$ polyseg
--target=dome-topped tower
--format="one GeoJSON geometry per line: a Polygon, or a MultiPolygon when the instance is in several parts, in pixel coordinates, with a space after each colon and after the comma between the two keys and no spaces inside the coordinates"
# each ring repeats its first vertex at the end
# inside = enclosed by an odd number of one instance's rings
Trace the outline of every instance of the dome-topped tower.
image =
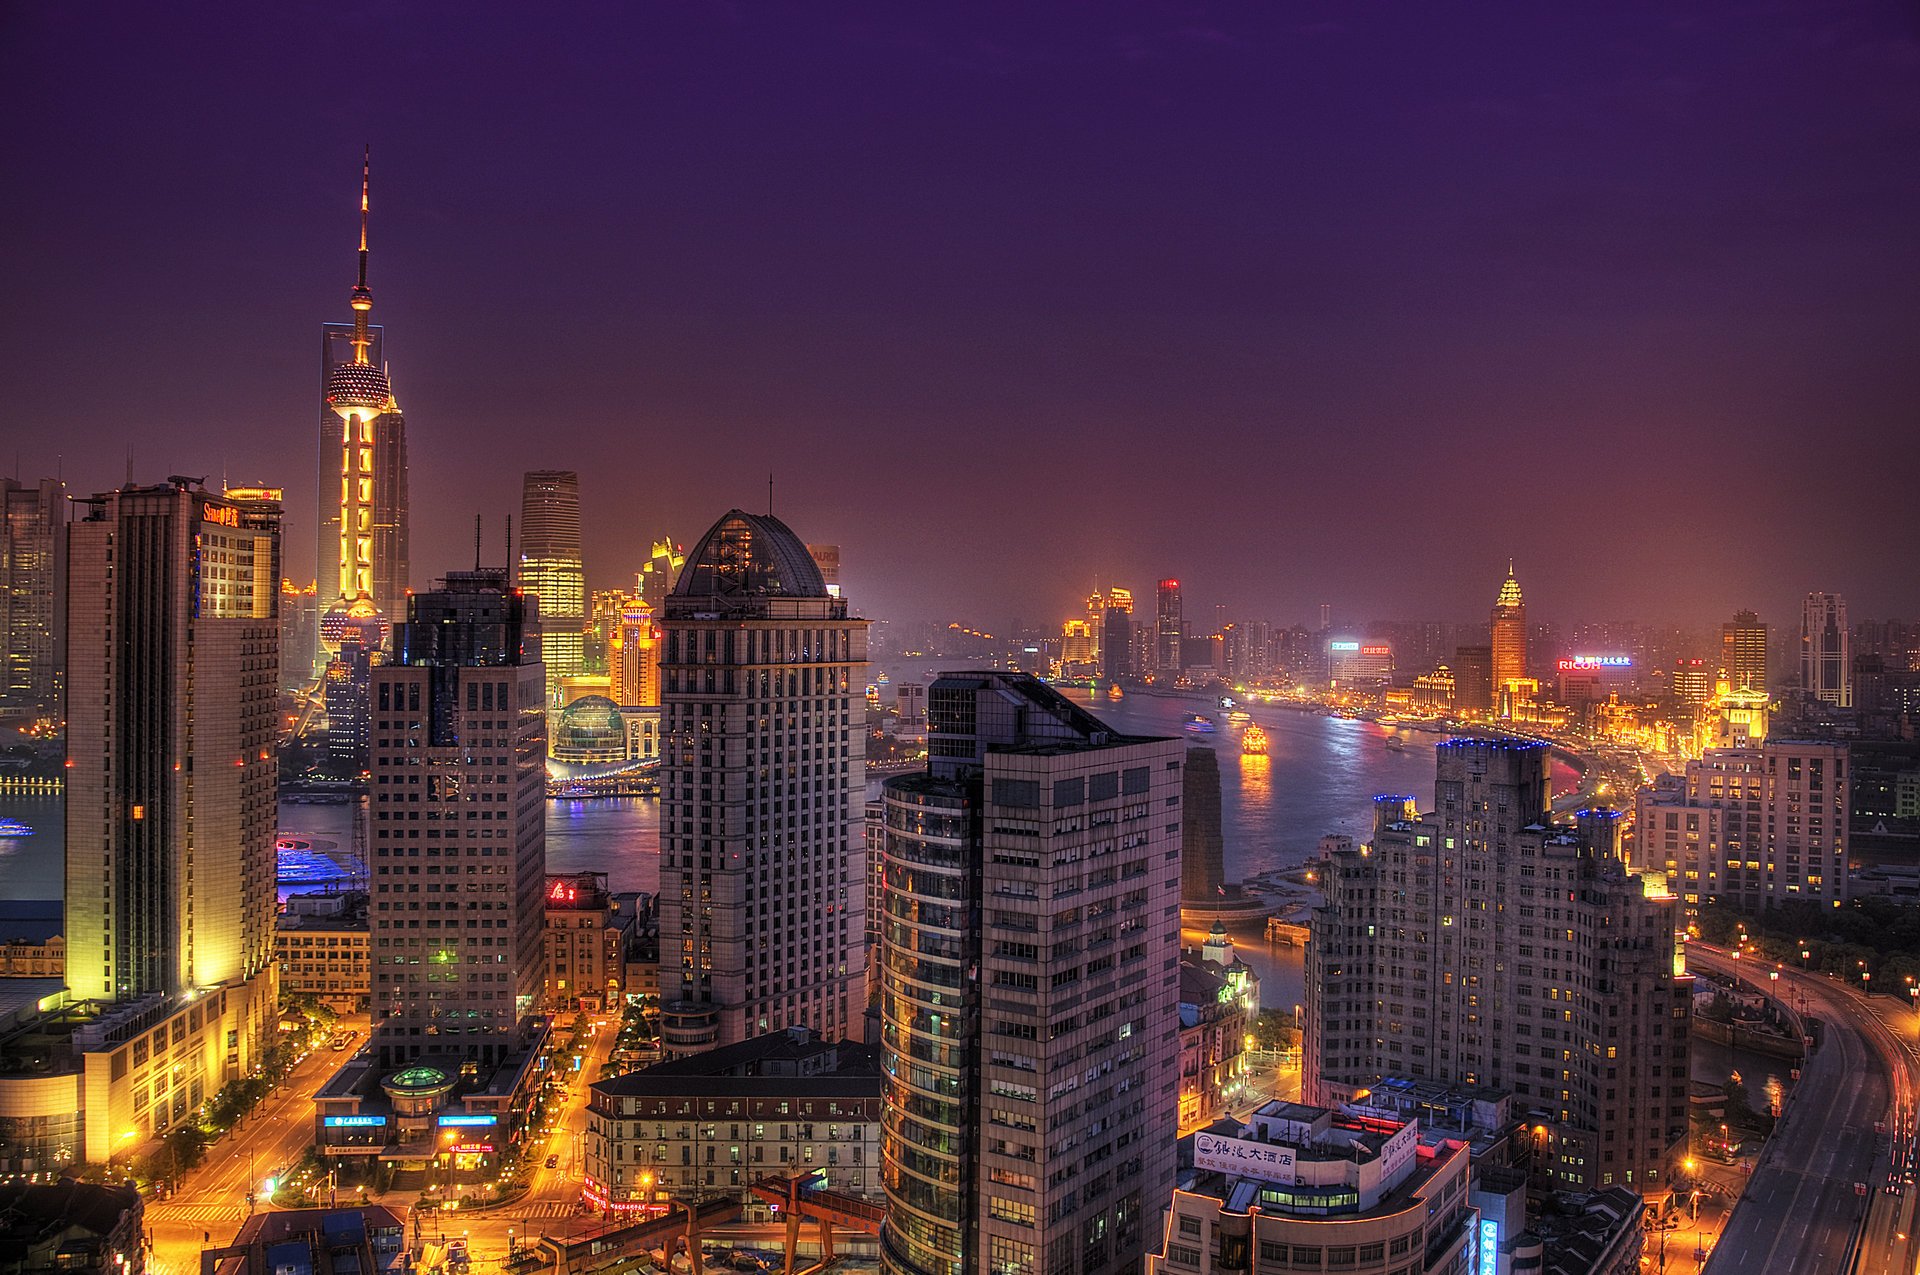
{"type": "Polygon", "coordinates": [[[770,514],[754,515],[735,508],[719,519],[688,556],[670,596],[675,600],[706,599],[723,601],[777,598],[826,598],[830,597],[818,567],[804,543],[788,526],[770,514]]]}

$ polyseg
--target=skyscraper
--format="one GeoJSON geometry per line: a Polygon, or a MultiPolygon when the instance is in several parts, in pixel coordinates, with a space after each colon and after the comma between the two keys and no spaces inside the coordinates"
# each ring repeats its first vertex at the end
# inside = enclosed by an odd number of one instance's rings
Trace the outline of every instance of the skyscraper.
{"type": "Polygon", "coordinates": [[[586,594],[582,552],[578,475],[573,471],[541,470],[524,474],[521,513],[520,585],[538,599],[542,654],[546,672],[546,693],[549,706],[559,704],[561,679],[585,673],[586,594]]]}
{"type": "Polygon", "coordinates": [[[1801,644],[1801,684],[1803,693],[1810,698],[1841,708],[1852,707],[1850,640],[1846,601],[1841,595],[1813,592],[1808,594],[1804,605],[1801,644]]]}
{"type": "Polygon", "coordinates": [[[882,1050],[888,1084],[883,1166],[888,1206],[882,1234],[882,1268],[897,1275],[971,1275],[980,1271],[1117,1272],[1137,1270],[1173,1183],[1179,1076],[1178,961],[1181,740],[1122,736],[1032,677],[1001,672],[944,674],[929,688],[929,770],[885,783],[882,1050]]]}
{"type": "Polygon", "coordinates": [[[1380,797],[1370,846],[1332,853],[1325,873],[1326,903],[1313,913],[1306,963],[1308,1030],[1303,1060],[1303,1098],[1310,1102],[1339,1102],[1387,1075],[1508,1089],[1525,1123],[1537,1130],[1536,1178],[1565,1191],[1621,1184],[1642,1192],[1662,1189],[1686,1146],[1691,978],[1678,971],[1679,902],[1658,881],[1626,870],[1616,811],[1584,811],[1574,824],[1553,823],[1548,809],[1548,748],[1532,741],[1456,739],[1439,746],[1433,814],[1416,815],[1412,797],[1380,797]]]}
{"type": "Polygon", "coordinates": [[[358,280],[349,297],[355,320],[343,343],[334,324],[323,331],[323,436],[319,489],[321,494],[319,588],[333,598],[320,624],[321,649],[332,654],[345,620],[380,615],[390,623],[404,612],[409,576],[408,484],[405,424],[384,366],[374,355],[379,338],[368,322],[373,296],[367,284],[370,163],[363,164],[358,280]]]}
{"type": "Polygon", "coordinates": [[[436,589],[410,597],[406,620],[394,630],[390,663],[373,668],[369,855],[373,1038],[380,1066],[392,1068],[430,1059],[449,1078],[468,1063],[493,1068],[524,1046],[544,978],[545,789],[544,673],[540,660],[536,602],[514,592],[504,570],[449,573],[436,589]]]}
{"type": "Polygon", "coordinates": [[[1089,623],[1094,626],[1098,641],[1099,676],[1114,681],[1134,676],[1136,670],[1133,658],[1133,599],[1130,590],[1115,587],[1104,591],[1097,591],[1089,598],[1088,611],[1089,623]]]}
{"type": "Polygon", "coordinates": [[[1768,627],[1752,610],[1742,610],[1722,626],[1719,674],[1730,690],[1766,692],[1768,688],[1768,627]]]}
{"type": "Polygon", "coordinates": [[[1159,581],[1157,588],[1155,675],[1170,679],[1178,677],[1182,667],[1184,624],[1181,588],[1179,579],[1167,578],[1159,581]]]}
{"type": "Polygon", "coordinates": [[[610,697],[621,707],[658,707],[660,703],[660,634],[651,609],[637,598],[629,598],[621,609],[609,651],[610,697]]]}
{"type": "Polygon", "coordinates": [[[861,826],[865,733],[864,675],[867,621],[849,616],[847,600],[831,597],[805,544],[777,518],[733,510],[718,520],[689,556],[661,610],[664,773],[661,800],[660,978],[665,1050],[681,1056],[793,1025],[809,1026],[831,1038],[858,1037],[865,1006],[863,849],[861,826]]]}
{"type": "Polygon", "coordinates": [[[0,660],[0,715],[55,713],[58,709],[61,663],[56,641],[64,626],[57,612],[58,555],[61,530],[66,517],[64,484],[56,479],[43,479],[31,486],[0,477],[0,660]]]}
{"type": "Polygon", "coordinates": [[[684,548],[669,538],[653,542],[649,560],[637,575],[636,586],[643,602],[657,613],[661,611],[685,563],[684,548]]]}
{"type": "Polygon", "coordinates": [[[1510,561],[1509,572],[1500,589],[1491,613],[1491,649],[1494,704],[1497,712],[1502,702],[1511,703],[1511,697],[1520,691],[1528,675],[1528,633],[1524,600],[1510,561]]]}
{"type": "Polygon", "coordinates": [[[1218,758],[1212,748],[1193,747],[1186,750],[1182,804],[1181,901],[1189,905],[1218,906],[1224,891],[1224,845],[1221,814],[1221,785],[1218,758]]]}
{"type": "MultiPolygon", "coordinates": [[[[226,501],[178,477],[164,485],[127,488],[92,496],[69,531],[69,699],[65,919],[66,979],[74,999],[97,1002],[110,1023],[130,1014],[150,1025],[177,1013],[178,1067],[149,1067],[142,1047],[131,1081],[123,1063],[94,1090],[91,1063],[85,1110],[87,1153],[98,1159],[130,1124],[146,1133],[164,1129],[253,1064],[274,1022],[276,977],[273,961],[280,511],[276,501],[226,501]]],[[[100,1044],[124,1042],[102,1026],[100,1044]]]]}

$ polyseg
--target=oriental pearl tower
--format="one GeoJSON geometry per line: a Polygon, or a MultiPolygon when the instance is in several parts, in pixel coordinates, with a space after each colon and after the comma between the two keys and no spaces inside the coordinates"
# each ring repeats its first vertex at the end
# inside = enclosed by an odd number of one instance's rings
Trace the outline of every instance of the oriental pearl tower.
{"type": "Polygon", "coordinates": [[[392,619],[404,608],[407,589],[407,475],[405,425],[385,369],[370,358],[374,337],[368,324],[373,298],[367,282],[370,152],[363,163],[358,280],[349,297],[353,317],[352,360],[335,363],[327,370],[324,392],[327,406],[338,419],[338,572],[334,598],[320,622],[321,645],[329,656],[338,652],[343,636],[353,629],[368,649],[384,648],[392,619]]]}

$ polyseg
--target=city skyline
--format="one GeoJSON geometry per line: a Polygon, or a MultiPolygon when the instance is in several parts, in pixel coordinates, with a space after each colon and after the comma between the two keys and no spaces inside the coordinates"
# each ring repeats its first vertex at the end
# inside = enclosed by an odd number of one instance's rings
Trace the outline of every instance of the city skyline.
{"type": "MultiPolygon", "coordinates": [[[[605,28],[482,20],[418,68],[403,51],[430,45],[431,15],[394,14],[353,33],[367,72],[350,102],[323,88],[346,34],[141,20],[82,31],[50,12],[20,19],[10,89],[43,105],[50,122],[10,142],[39,196],[9,212],[15,239],[31,242],[11,318],[19,470],[94,491],[117,481],[129,443],[143,472],[166,461],[284,486],[292,509],[312,500],[301,460],[309,325],[338,315],[340,194],[366,141],[382,149],[382,304],[415,433],[414,558],[460,562],[474,512],[502,520],[522,469],[624,462],[647,484],[639,508],[611,484],[585,495],[591,585],[616,583],[663,526],[683,538],[765,481],[701,469],[706,445],[765,458],[778,513],[845,547],[846,590],[870,616],[913,616],[922,575],[941,580],[941,612],[1037,615],[1099,583],[1180,576],[1189,594],[1285,618],[1343,593],[1356,612],[1469,613],[1489,565],[1517,555],[1538,613],[1651,611],[1705,624],[1740,606],[1781,617],[1810,589],[1845,593],[1859,615],[1890,614],[1913,591],[1910,406],[1920,388],[1898,335],[1914,326],[1912,174],[1894,162],[1920,94],[1902,68],[1914,39],[1895,6],[1862,4],[1754,25],[1714,9],[1676,26],[1651,6],[1545,25],[1517,9],[1444,19],[1414,11],[1220,18],[1150,8],[1081,22],[859,14],[831,23],[697,11],[610,18],[605,28]],[[980,531],[992,551],[1046,550],[1011,584],[957,556],[941,530],[993,452],[1022,451],[1077,475],[1055,518],[1013,501],[980,531]],[[1503,515],[1558,521],[1559,542],[1537,549],[1497,522],[1418,534],[1403,520],[1356,514],[1389,493],[1487,486],[1503,452],[1529,477],[1500,480],[1503,515]],[[530,83],[565,64],[582,93],[508,108],[468,87],[473,62],[530,83]],[[1593,524],[1562,514],[1568,481],[1596,473],[1627,517],[1593,524]],[[218,354],[184,358],[151,335],[162,297],[171,322],[218,335],[218,354]],[[154,80],[215,57],[258,67],[230,86],[154,80]],[[507,297],[517,321],[504,362],[471,321],[507,297]],[[1743,494],[1740,520],[1693,512],[1707,477],[1743,494]],[[885,490],[938,463],[956,476],[902,508],[885,490]],[[1222,523],[1256,526],[1258,553],[1217,553],[1222,523]],[[175,123],[131,125],[133,101],[178,101],[175,123]],[[138,189],[144,215],[132,226],[106,211],[138,189]],[[978,439],[981,461],[942,455],[951,436],[978,439]],[[762,90],[713,99],[746,66],[762,90]],[[1446,69],[1399,75],[1437,47],[1446,69]],[[1711,561],[1714,589],[1675,567],[1711,561]]],[[[305,520],[289,520],[288,562],[314,560],[305,520]]]]}

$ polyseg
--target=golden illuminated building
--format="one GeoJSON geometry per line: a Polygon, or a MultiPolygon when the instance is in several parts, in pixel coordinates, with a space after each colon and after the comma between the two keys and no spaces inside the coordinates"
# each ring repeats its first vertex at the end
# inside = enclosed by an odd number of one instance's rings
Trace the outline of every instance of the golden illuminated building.
{"type": "Polygon", "coordinates": [[[321,647],[331,655],[349,622],[403,614],[408,572],[407,471],[404,419],[393,394],[386,369],[370,357],[375,338],[369,324],[373,296],[367,284],[370,163],[363,166],[358,280],[349,297],[354,314],[350,360],[333,364],[326,374],[325,401],[339,421],[337,444],[338,482],[337,551],[334,599],[320,625],[321,647]]]}
{"type": "Polygon", "coordinates": [[[618,622],[610,640],[608,661],[611,699],[621,707],[657,707],[660,703],[660,653],[659,630],[653,619],[653,610],[638,598],[628,597],[620,608],[618,622]]]}
{"type": "Polygon", "coordinates": [[[1508,574],[1500,589],[1491,614],[1491,667],[1495,705],[1501,716],[1512,716],[1514,703],[1523,698],[1532,698],[1524,684],[1528,676],[1528,638],[1524,600],[1510,561],[1508,574]]]}

